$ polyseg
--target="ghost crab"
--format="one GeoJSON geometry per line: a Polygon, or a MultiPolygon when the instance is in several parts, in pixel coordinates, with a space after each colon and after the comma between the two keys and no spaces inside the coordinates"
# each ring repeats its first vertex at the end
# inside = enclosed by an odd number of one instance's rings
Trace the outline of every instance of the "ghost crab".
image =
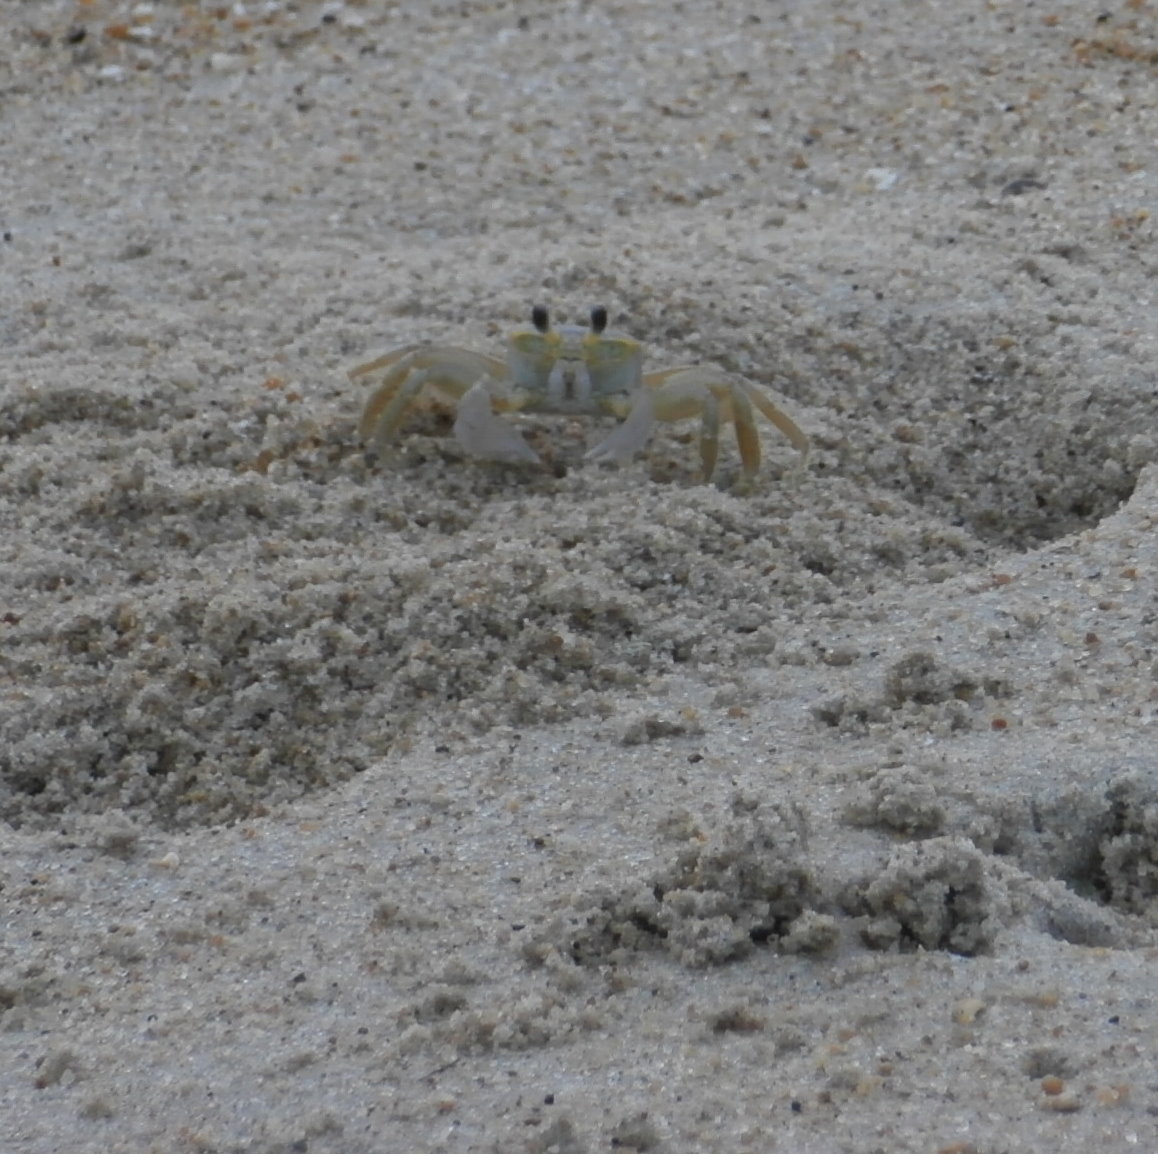
{"type": "Polygon", "coordinates": [[[359,436],[381,448],[395,436],[410,410],[427,392],[456,406],[454,433],[468,452],[482,458],[514,462],[539,462],[538,454],[497,414],[508,412],[617,416],[622,422],[585,457],[623,463],[644,446],[655,422],[700,417],[699,449],[702,481],[709,481],[716,469],[720,424],[733,423],[745,480],[756,474],[761,462],[760,437],[755,418],[757,409],[784,434],[806,461],[809,445],[807,435],[762,390],[745,379],[700,366],[684,366],[643,373],[643,345],[609,328],[606,308],[592,308],[589,326],[552,326],[547,308],[535,305],[531,315],[532,328],[515,330],[508,338],[506,360],[450,345],[408,345],[349,370],[351,381],[366,377],[377,384],[365,405],[359,424],[359,436]]]}

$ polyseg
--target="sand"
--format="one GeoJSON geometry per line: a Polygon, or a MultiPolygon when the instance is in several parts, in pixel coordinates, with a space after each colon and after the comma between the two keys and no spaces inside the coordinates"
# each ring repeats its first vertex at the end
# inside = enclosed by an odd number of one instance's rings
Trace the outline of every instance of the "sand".
{"type": "Polygon", "coordinates": [[[0,675],[0,1151],[11,1154],[711,1151],[918,1152],[1111,1151],[1158,1148],[1158,755],[1158,535],[1154,312],[1158,21],[1146,2],[700,2],[140,4],[49,0],[4,7],[0,439],[0,675]],[[380,349],[429,340],[496,352],[537,302],[574,321],[596,304],[648,347],[648,365],[711,364],[767,388],[812,436],[809,465],[767,424],[761,474],[746,486],[729,437],[712,484],[698,483],[696,422],[668,425],[623,469],[583,461],[608,419],[511,417],[544,463],[516,468],[468,458],[443,411],[423,407],[388,453],[367,454],[355,431],[367,388],[345,372],[380,349]]]}

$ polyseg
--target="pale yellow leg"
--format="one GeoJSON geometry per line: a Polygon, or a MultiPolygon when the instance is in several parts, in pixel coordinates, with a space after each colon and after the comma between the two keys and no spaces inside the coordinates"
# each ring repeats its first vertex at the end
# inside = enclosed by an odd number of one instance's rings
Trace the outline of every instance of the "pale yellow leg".
{"type": "Polygon", "coordinates": [[[746,382],[740,382],[749,398],[766,418],[776,426],[788,439],[801,455],[801,467],[807,462],[810,450],[810,442],[808,437],[792,419],[770,400],[762,390],[746,382]]]}
{"type": "Polygon", "coordinates": [[[369,398],[359,425],[360,436],[365,440],[372,437],[375,447],[381,450],[397,431],[411,406],[430,376],[426,371],[412,372],[399,382],[394,373],[369,398]]]}
{"type": "Polygon", "coordinates": [[[701,478],[705,483],[711,480],[717,463],[719,446],[720,406],[714,393],[708,389],[702,400],[702,419],[700,439],[701,478]]]}
{"type": "Polygon", "coordinates": [[[699,444],[702,480],[709,481],[714,472],[718,456],[720,412],[720,405],[710,386],[715,376],[705,370],[692,368],[676,368],[646,375],[643,382],[652,392],[656,420],[670,422],[699,416],[702,421],[699,444]]]}
{"type": "Polygon", "coordinates": [[[762,455],[753,406],[779,429],[806,460],[809,449],[809,439],[795,422],[767,397],[761,389],[743,380],[700,367],[679,367],[645,375],[644,385],[653,390],[656,420],[673,421],[700,415],[704,423],[700,446],[704,481],[709,480],[714,471],[718,446],[718,424],[730,419],[734,424],[744,475],[749,478],[758,471],[762,455]]]}
{"type": "Polygon", "coordinates": [[[385,372],[385,376],[369,396],[359,422],[359,435],[364,440],[372,439],[379,448],[399,430],[409,410],[424,388],[432,389],[454,404],[460,400],[481,380],[501,378],[505,371],[504,361],[455,346],[406,346],[349,370],[348,377],[353,380],[385,372]]]}
{"type": "Polygon", "coordinates": [[[759,470],[762,455],[760,438],[748,390],[735,383],[730,390],[730,398],[734,428],[742,465],[744,478],[752,478],[759,470]]]}
{"type": "Polygon", "coordinates": [[[400,361],[421,349],[421,345],[410,345],[393,350],[371,361],[351,368],[346,375],[352,381],[395,365],[400,361]]]}

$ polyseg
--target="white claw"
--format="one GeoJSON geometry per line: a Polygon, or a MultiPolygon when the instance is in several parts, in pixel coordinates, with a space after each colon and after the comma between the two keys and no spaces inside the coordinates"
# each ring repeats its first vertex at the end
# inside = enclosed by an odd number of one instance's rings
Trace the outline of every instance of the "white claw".
{"type": "Polygon", "coordinates": [[[459,402],[453,430],[460,444],[472,455],[486,459],[507,462],[539,462],[539,457],[526,443],[519,434],[493,412],[488,378],[484,378],[468,389],[459,402]]]}
{"type": "Polygon", "coordinates": [[[609,459],[620,465],[627,463],[635,453],[645,446],[656,420],[652,393],[643,388],[637,395],[627,417],[614,429],[610,435],[586,454],[586,459],[593,460],[609,459]]]}

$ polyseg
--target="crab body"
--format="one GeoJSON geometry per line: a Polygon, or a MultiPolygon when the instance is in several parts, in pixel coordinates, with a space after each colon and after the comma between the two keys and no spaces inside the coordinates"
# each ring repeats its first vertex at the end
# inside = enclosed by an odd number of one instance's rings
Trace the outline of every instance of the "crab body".
{"type": "Polygon", "coordinates": [[[369,377],[377,383],[365,405],[359,425],[360,436],[382,447],[397,434],[406,416],[422,395],[431,393],[456,407],[454,433],[472,455],[495,460],[537,462],[539,456],[498,414],[515,411],[575,415],[610,415],[622,420],[586,457],[624,462],[645,445],[655,422],[698,417],[702,420],[699,444],[702,478],[709,481],[716,468],[720,425],[733,424],[745,477],[757,473],[762,454],[754,412],[763,413],[805,457],[808,450],[808,437],[763,391],[744,379],[701,367],[678,367],[644,374],[642,344],[608,328],[605,308],[591,310],[590,326],[551,326],[547,310],[538,306],[532,312],[532,328],[514,331],[509,337],[506,360],[454,346],[414,345],[402,347],[350,370],[351,380],[369,377]]]}

